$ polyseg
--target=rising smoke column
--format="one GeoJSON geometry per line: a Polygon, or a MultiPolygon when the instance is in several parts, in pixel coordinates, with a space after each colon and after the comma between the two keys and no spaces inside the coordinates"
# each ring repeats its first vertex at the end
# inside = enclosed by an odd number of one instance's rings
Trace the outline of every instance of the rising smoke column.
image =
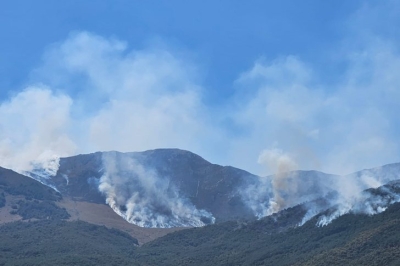
{"type": "Polygon", "coordinates": [[[258,163],[266,166],[266,167],[275,174],[265,177],[259,177],[256,181],[246,185],[240,192],[244,201],[253,211],[256,216],[260,218],[276,213],[286,208],[291,207],[306,201],[314,199],[327,193],[328,190],[320,180],[315,180],[319,177],[317,173],[309,177],[299,176],[299,172],[293,171],[299,167],[292,157],[292,156],[276,148],[263,150],[258,159],[258,163]]]}
{"type": "Polygon", "coordinates": [[[287,207],[288,207],[287,196],[290,195],[295,194],[297,190],[297,185],[296,176],[293,176],[290,172],[296,169],[297,165],[295,161],[287,154],[286,154],[281,150],[275,148],[273,149],[264,150],[259,157],[258,162],[266,165],[276,173],[271,176],[271,184],[273,196],[269,202],[269,209],[265,212],[269,215],[277,212],[287,207]]]}
{"type": "Polygon", "coordinates": [[[242,192],[242,197],[258,218],[271,215],[289,207],[301,204],[306,211],[305,215],[299,225],[299,227],[317,215],[318,219],[317,226],[323,226],[327,225],[337,218],[345,214],[350,213],[372,215],[382,212],[391,204],[400,201],[398,183],[387,187],[382,185],[394,180],[400,179],[400,166],[395,164],[385,166],[341,176],[326,174],[314,171],[293,171],[298,167],[293,157],[279,149],[269,149],[263,151],[259,157],[259,163],[265,164],[269,169],[273,170],[275,174],[267,177],[261,178],[254,184],[248,185],[242,192]],[[373,194],[368,189],[377,187],[383,193],[373,194]]]}
{"type": "Polygon", "coordinates": [[[302,206],[308,211],[299,225],[301,226],[315,216],[319,217],[316,226],[325,226],[341,216],[349,213],[371,215],[377,214],[383,212],[390,205],[399,201],[400,197],[399,183],[395,181],[400,179],[399,165],[394,164],[368,170],[364,170],[356,173],[342,176],[337,176],[324,182],[331,192],[326,195],[321,197],[317,200],[308,202],[302,206]]]}
{"type": "Polygon", "coordinates": [[[179,195],[179,191],[170,183],[169,179],[158,176],[155,171],[146,168],[131,157],[115,152],[103,154],[103,159],[104,175],[100,178],[99,189],[106,197],[106,201],[115,212],[129,222],[142,227],[162,228],[181,227],[197,227],[216,222],[212,214],[204,210],[199,210],[187,199],[179,195]]]}

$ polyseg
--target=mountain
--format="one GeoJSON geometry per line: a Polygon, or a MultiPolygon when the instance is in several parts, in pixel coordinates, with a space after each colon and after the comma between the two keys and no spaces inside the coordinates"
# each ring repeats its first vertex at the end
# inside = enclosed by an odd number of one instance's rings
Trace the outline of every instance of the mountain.
{"type": "Polygon", "coordinates": [[[389,164],[369,169],[365,169],[348,175],[349,177],[362,178],[374,177],[379,182],[382,184],[385,184],[394,180],[400,179],[400,163],[391,163],[393,164],[389,164]]]}
{"type": "Polygon", "coordinates": [[[88,212],[89,209],[96,209],[98,213],[105,211],[105,204],[109,205],[115,213],[130,223],[141,227],[156,228],[168,228],[195,227],[232,220],[244,220],[260,218],[286,208],[327,196],[334,192],[340,194],[359,193],[363,190],[380,185],[399,178],[400,163],[357,172],[346,176],[340,176],[314,171],[296,171],[261,177],[233,167],[216,165],[191,152],[177,149],[158,149],[141,152],[122,153],[118,152],[100,152],[59,159],[57,170],[37,169],[27,174],[60,192],[67,203],[62,206],[76,213],[75,218],[86,216],[90,223],[103,218],[98,215],[94,217],[87,217],[95,211],[88,212]]]}
{"type": "MultiPolygon", "coordinates": [[[[54,219],[29,222],[15,222],[0,226],[0,233],[2,237],[0,244],[0,265],[176,265],[398,265],[400,261],[400,203],[394,203],[383,212],[372,216],[352,213],[345,214],[326,226],[317,226],[318,220],[324,213],[316,216],[301,226],[297,226],[307,207],[301,204],[256,221],[229,221],[198,228],[187,229],[166,235],[139,247],[137,240],[122,232],[101,226],[92,225],[81,221],[69,222],[54,219]]],[[[400,192],[400,182],[392,182],[379,188],[365,191],[370,201],[398,196],[400,192]]]]}
{"type": "MultiPolygon", "coordinates": [[[[255,182],[258,177],[247,172],[230,166],[220,166],[209,162],[194,153],[176,149],[160,149],[151,151],[128,153],[110,152],[81,155],[60,159],[60,165],[57,175],[47,180],[48,184],[54,186],[64,196],[75,200],[102,204],[106,204],[106,196],[98,190],[101,177],[107,172],[104,166],[104,158],[111,158],[118,162],[126,160],[135,162],[151,173],[144,177],[148,179],[167,180],[169,186],[164,190],[170,190],[174,193],[178,193],[180,198],[192,205],[197,209],[203,209],[210,213],[218,221],[224,221],[234,219],[255,217],[252,211],[243,201],[240,194],[240,188],[247,182],[255,182]]],[[[136,171],[123,170],[126,177],[124,181],[128,184],[134,182],[135,177],[131,175],[136,171]]],[[[134,193],[138,192],[140,184],[136,184],[137,190],[129,192],[134,193]]],[[[141,196],[147,197],[144,190],[141,196]]]]}
{"type": "MultiPolygon", "coordinates": [[[[172,227],[201,226],[209,223],[240,219],[251,219],[264,216],[274,192],[271,187],[273,176],[261,178],[245,171],[229,166],[222,166],[210,163],[201,157],[188,151],[173,149],[157,149],[148,151],[127,153],[113,152],[99,152],[91,154],[81,155],[60,159],[59,168],[56,175],[43,180],[49,185],[57,189],[63,196],[78,202],[87,202],[101,204],[108,202],[115,212],[130,222],[145,227],[172,227]],[[148,213],[142,213],[144,208],[148,209],[148,213]],[[137,198],[132,200],[133,196],[137,198]]],[[[331,189],[325,185],[327,180],[333,180],[337,176],[315,171],[296,171],[288,174],[287,182],[296,181],[296,190],[290,195],[285,195],[287,206],[294,206],[300,202],[310,200],[328,193],[331,189]]]]}
{"type": "Polygon", "coordinates": [[[56,175],[46,175],[46,169],[35,169],[28,177],[0,167],[0,231],[2,238],[0,245],[0,265],[211,265],[398,265],[400,261],[400,205],[400,163],[364,170],[345,176],[337,176],[315,171],[297,171],[264,177],[259,177],[233,167],[215,165],[190,152],[173,149],[159,149],[150,151],[130,153],[108,152],[74,156],[60,159],[56,175]],[[275,213],[268,213],[278,202],[282,208],[275,213]],[[193,224],[203,226],[190,228],[193,224]],[[35,174],[41,182],[34,180],[35,174]]]}

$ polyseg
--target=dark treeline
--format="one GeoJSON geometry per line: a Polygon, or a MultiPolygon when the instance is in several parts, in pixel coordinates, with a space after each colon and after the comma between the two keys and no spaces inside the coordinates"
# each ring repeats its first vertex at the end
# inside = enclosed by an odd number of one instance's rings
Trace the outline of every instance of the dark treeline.
{"type": "Polygon", "coordinates": [[[383,213],[373,216],[347,214],[339,218],[326,227],[315,227],[315,220],[311,220],[303,226],[282,231],[275,230],[279,224],[272,226],[271,221],[267,219],[250,223],[227,222],[202,228],[189,229],[176,232],[139,247],[137,240],[120,231],[82,222],[69,222],[57,220],[45,220],[34,222],[15,222],[0,226],[0,265],[400,265],[400,204],[394,204],[383,213]]]}

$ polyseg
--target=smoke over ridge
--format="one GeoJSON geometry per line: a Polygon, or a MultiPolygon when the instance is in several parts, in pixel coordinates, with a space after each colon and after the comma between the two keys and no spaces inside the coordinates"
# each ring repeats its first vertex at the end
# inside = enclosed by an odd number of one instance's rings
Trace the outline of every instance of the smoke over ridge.
{"type": "MultiPolygon", "coordinates": [[[[195,66],[189,59],[160,45],[140,50],[129,49],[128,44],[114,38],[106,38],[87,32],[75,32],[64,41],[52,45],[43,56],[43,63],[31,73],[30,84],[0,103],[0,166],[13,169],[48,184],[49,177],[58,171],[57,158],[101,150],[135,151],[165,147],[176,147],[192,151],[220,164],[231,164],[258,174],[262,173],[255,160],[262,149],[276,143],[279,148],[265,151],[259,156],[259,162],[268,165],[270,175],[250,184],[241,190],[241,195],[259,218],[299,203],[326,196],[335,191],[339,196],[334,199],[328,198],[338,209],[338,216],[356,207],[361,191],[370,187],[376,187],[399,176],[387,178],[371,172],[360,177],[346,176],[325,176],[321,178],[305,178],[295,169],[314,169],[343,174],[363,168],[399,160],[398,127],[400,81],[398,73],[400,62],[397,39],[388,39],[372,32],[366,39],[362,20],[363,12],[357,12],[351,24],[358,25],[362,34],[356,30],[344,42],[353,49],[342,51],[331,51],[339,54],[346,66],[334,81],[321,82],[318,67],[303,61],[298,55],[288,55],[270,60],[263,58],[256,60],[252,68],[238,74],[231,97],[220,101],[217,107],[210,108],[204,100],[206,95],[195,66]]],[[[164,179],[157,177],[152,184],[166,188],[167,194],[158,198],[172,200],[171,206],[159,206],[151,201],[151,209],[162,215],[159,221],[144,210],[139,212],[137,207],[146,205],[137,198],[117,195],[122,191],[134,192],[122,184],[130,182],[114,172],[110,166],[110,174],[103,177],[101,189],[114,209],[131,221],[141,216],[160,226],[169,223],[162,213],[174,208],[173,217],[186,217],[191,205],[175,195],[175,189],[169,187],[164,179]]],[[[140,176],[153,176],[152,171],[136,164],[134,171],[136,182],[146,181],[140,176]]],[[[157,192],[143,185],[142,193],[154,196],[157,192]]],[[[200,224],[202,211],[193,211],[195,223],[200,224]]],[[[310,208],[309,216],[313,215],[319,210],[310,208]]],[[[176,218],[172,223],[181,223],[183,218],[176,218]]]]}
{"type": "Polygon", "coordinates": [[[259,162],[265,164],[277,173],[267,177],[260,177],[258,181],[245,187],[242,192],[243,199],[259,218],[265,217],[291,207],[301,204],[306,212],[298,226],[301,226],[312,218],[318,216],[317,226],[323,226],[327,225],[337,218],[345,214],[350,213],[372,215],[382,212],[391,204],[399,202],[400,198],[399,183],[394,181],[400,180],[400,164],[392,164],[343,176],[326,174],[314,171],[303,171],[295,170],[296,164],[293,158],[281,150],[275,148],[268,150],[264,150],[259,157],[259,162]],[[379,194],[371,192],[370,188],[378,188],[379,194]]]}
{"type": "Polygon", "coordinates": [[[197,227],[209,224],[214,223],[215,219],[212,214],[204,210],[199,210],[186,198],[180,194],[178,189],[171,184],[169,179],[158,176],[156,172],[145,168],[133,158],[129,158],[125,156],[118,156],[118,153],[111,152],[103,154],[104,175],[100,178],[99,189],[106,197],[106,201],[115,212],[129,222],[142,227],[155,227],[159,228],[182,227],[197,227]]]}
{"type": "Polygon", "coordinates": [[[332,222],[335,219],[345,214],[351,213],[358,214],[373,215],[378,214],[386,210],[391,204],[395,203],[400,202],[400,191],[399,180],[380,187],[373,191],[367,190],[349,199],[344,199],[339,197],[334,201],[330,203],[335,205],[329,206],[329,209],[321,210],[319,211],[325,213],[318,217],[317,226],[325,226],[332,222]]]}

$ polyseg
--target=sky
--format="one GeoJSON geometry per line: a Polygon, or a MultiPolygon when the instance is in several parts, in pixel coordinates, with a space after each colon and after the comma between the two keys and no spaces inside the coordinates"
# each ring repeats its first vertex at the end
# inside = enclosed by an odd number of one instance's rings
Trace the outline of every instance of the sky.
{"type": "Polygon", "coordinates": [[[0,165],[20,171],[30,169],[36,164],[45,164],[54,157],[109,150],[136,151],[158,148],[178,148],[192,151],[214,163],[238,167],[260,175],[273,174],[280,162],[288,162],[292,169],[315,169],[331,173],[342,174],[400,161],[400,118],[400,74],[399,34],[400,4],[396,1],[321,1],[317,0],[293,1],[130,1],[120,0],[86,1],[17,0],[0,2],[0,165]]]}

